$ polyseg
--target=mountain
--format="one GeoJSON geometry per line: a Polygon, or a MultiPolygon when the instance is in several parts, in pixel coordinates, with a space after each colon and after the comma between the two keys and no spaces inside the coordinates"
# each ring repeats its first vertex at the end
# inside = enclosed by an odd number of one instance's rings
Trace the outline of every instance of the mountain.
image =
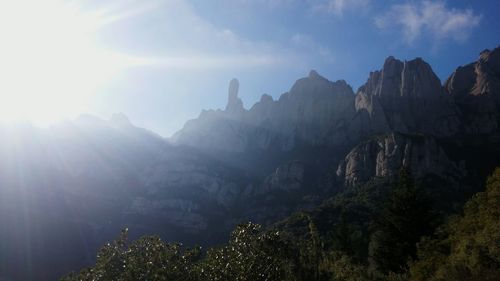
{"type": "Polygon", "coordinates": [[[203,111],[198,118],[187,122],[183,129],[174,134],[171,140],[174,144],[186,145],[209,150],[242,152],[253,149],[269,149],[290,150],[299,145],[340,145],[351,141],[346,122],[352,119],[355,113],[354,102],[354,94],[351,87],[343,80],[332,82],[321,76],[314,70],[309,73],[309,76],[298,80],[287,93],[281,95],[277,101],[273,100],[271,96],[264,94],[259,101],[248,110],[244,109],[241,101],[238,97],[238,80],[232,80],[230,84],[226,109],[222,111],[203,111]]]}
{"type": "Polygon", "coordinates": [[[370,123],[374,132],[382,132],[395,131],[405,133],[421,133],[436,136],[448,136],[456,133],[458,124],[457,109],[451,98],[445,94],[438,78],[427,63],[420,58],[403,62],[389,56],[386,60],[382,69],[371,73],[368,80],[358,91],[356,98],[356,109],[360,112],[369,112],[370,123]]]}
{"type": "Polygon", "coordinates": [[[500,53],[498,48],[492,51],[485,50],[481,53],[478,61],[458,68],[446,81],[444,87],[447,93],[452,96],[461,110],[461,124],[463,133],[468,134],[489,134],[498,132],[499,121],[500,91],[500,53]]]}
{"type": "Polygon", "coordinates": [[[351,186],[360,182],[362,183],[374,178],[385,178],[397,176],[401,167],[406,167],[411,170],[413,175],[419,178],[432,174],[446,179],[449,181],[455,181],[465,175],[466,171],[462,170],[457,163],[451,161],[445,152],[439,145],[433,137],[418,135],[407,135],[400,133],[392,133],[375,137],[359,144],[346,155],[345,160],[340,163],[337,172],[337,176],[343,178],[346,186],[351,186]]]}
{"type": "Polygon", "coordinates": [[[276,100],[265,94],[248,110],[238,96],[239,81],[234,79],[229,82],[227,106],[222,110],[205,110],[168,139],[133,125],[124,114],[116,114],[109,121],[88,115],[43,129],[24,124],[0,125],[0,224],[13,227],[0,227],[0,262],[0,279],[31,280],[53,280],[70,271],[92,264],[96,250],[123,228],[128,226],[132,238],[147,234],[158,234],[167,240],[212,245],[225,241],[234,225],[247,220],[268,225],[300,210],[311,210],[339,192],[378,180],[392,180],[404,166],[420,181],[425,181],[435,193],[470,194],[500,162],[500,90],[500,48],[481,53],[477,62],[458,68],[443,85],[427,63],[419,58],[404,62],[389,56],[380,70],[370,73],[366,83],[355,92],[344,80],[330,81],[313,70],[307,76],[296,81],[290,89],[276,100]]]}
{"type": "MultiPolygon", "coordinates": [[[[387,58],[381,70],[371,72],[366,83],[354,93],[343,79],[332,83],[313,70],[307,77],[298,80],[289,91],[276,101],[264,94],[260,100],[247,111],[237,96],[237,87],[230,87],[229,100],[225,110],[205,111],[196,119],[188,121],[183,129],[170,138],[173,145],[194,147],[221,158],[232,158],[245,159],[249,151],[271,150],[290,155],[298,151],[321,147],[324,151],[333,151],[330,160],[341,155],[350,159],[338,159],[338,177],[348,177],[357,170],[363,171],[365,180],[378,176],[395,174],[394,168],[408,164],[418,176],[432,173],[447,178],[450,172],[456,180],[468,172],[458,167],[465,164],[454,152],[465,147],[491,146],[498,141],[499,99],[499,48],[482,52],[478,61],[457,69],[443,85],[430,66],[420,58],[404,62],[391,57],[387,58]],[[376,163],[388,158],[390,153],[405,154],[390,158],[392,171],[386,163],[376,163]],[[364,144],[374,148],[360,152],[360,146],[364,144]],[[449,155],[458,158],[450,162],[449,155]],[[364,161],[355,161],[355,155],[364,161]],[[442,164],[443,169],[435,169],[442,164]],[[372,140],[377,135],[379,140],[372,140]],[[416,139],[425,140],[419,143],[416,139]],[[454,165],[453,171],[448,171],[454,165]]],[[[348,178],[343,178],[340,182],[354,182],[348,178]]]]}

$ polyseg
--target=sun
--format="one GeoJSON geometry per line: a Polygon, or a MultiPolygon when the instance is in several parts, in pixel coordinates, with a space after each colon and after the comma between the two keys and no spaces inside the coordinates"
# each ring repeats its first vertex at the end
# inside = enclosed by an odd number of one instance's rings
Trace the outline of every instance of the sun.
{"type": "Polygon", "coordinates": [[[71,117],[86,110],[87,103],[93,96],[99,86],[125,66],[127,59],[118,53],[99,46],[95,36],[99,29],[111,21],[109,16],[102,10],[85,10],[78,1],[49,0],[17,0],[13,1],[0,1],[0,121],[5,121],[21,119],[44,125],[63,118],[71,117]]]}

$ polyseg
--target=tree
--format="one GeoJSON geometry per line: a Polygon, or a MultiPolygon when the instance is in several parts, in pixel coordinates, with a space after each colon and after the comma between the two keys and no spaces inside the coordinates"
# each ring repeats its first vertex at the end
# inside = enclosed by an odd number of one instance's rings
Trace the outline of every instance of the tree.
{"type": "Polygon", "coordinates": [[[139,239],[129,244],[127,240],[127,235],[128,231],[125,228],[117,240],[104,246],[98,253],[96,263],[94,267],[86,269],[77,274],[73,273],[60,280],[63,281],[106,281],[110,280],[117,281],[153,281],[174,280],[185,281],[198,280],[198,273],[196,265],[201,256],[201,252],[199,246],[182,252],[180,244],[171,244],[162,242],[160,238],[156,236],[147,236],[139,239]]]}
{"type": "Polygon", "coordinates": [[[410,271],[412,280],[477,280],[488,281],[499,280],[500,272],[500,168],[497,168],[487,181],[486,191],[476,194],[465,206],[463,215],[454,217],[436,232],[433,237],[425,239],[418,245],[418,254],[419,260],[412,264],[410,271]]]}
{"type": "Polygon", "coordinates": [[[263,232],[260,225],[250,223],[238,225],[232,233],[230,241],[226,246],[209,250],[203,264],[203,269],[202,280],[221,280],[256,281],[260,280],[264,281],[293,280],[292,267],[288,257],[292,256],[289,245],[286,244],[284,240],[280,239],[280,233],[275,231],[271,232],[263,232]]]}
{"type": "Polygon", "coordinates": [[[401,169],[400,176],[398,182],[393,189],[376,222],[375,231],[372,235],[369,247],[370,266],[377,272],[384,273],[394,272],[397,273],[405,270],[408,260],[416,257],[416,244],[422,236],[432,234],[433,216],[431,210],[431,202],[421,189],[416,187],[410,173],[405,169],[401,169]]]}
{"type": "Polygon", "coordinates": [[[387,185],[382,197],[372,192],[380,189],[370,189],[368,201],[362,192],[352,199],[336,200],[314,211],[298,213],[287,221],[266,230],[254,223],[241,224],[235,228],[228,243],[203,253],[199,247],[184,250],[180,244],[166,243],[155,236],[143,237],[131,243],[127,242],[127,230],[123,231],[117,240],[104,246],[99,252],[95,266],[65,277],[62,281],[158,281],[169,280],[192,281],[244,281],[248,280],[285,281],[381,280],[394,281],[410,280],[414,281],[475,280],[494,281],[500,276],[500,168],[488,179],[486,192],[479,193],[466,204],[463,215],[454,217],[429,237],[433,229],[433,214],[430,210],[430,201],[421,189],[417,188],[408,172],[403,170],[396,184],[387,192],[391,186],[387,185]],[[365,255],[370,230],[371,236],[368,262],[365,255]],[[379,217],[373,222],[374,228],[368,227],[377,213],[379,217]],[[372,207],[360,208],[368,204],[372,207]]]}

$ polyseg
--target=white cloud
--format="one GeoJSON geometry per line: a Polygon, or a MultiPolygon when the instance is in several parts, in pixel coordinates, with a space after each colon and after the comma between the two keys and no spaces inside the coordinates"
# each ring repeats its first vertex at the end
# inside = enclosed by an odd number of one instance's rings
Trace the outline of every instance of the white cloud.
{"type": "MultiPolygon", "coordinates": [[[[142,26],[135,30],[141,30],[140,34],[126,31],[126,36],[132,37],[139,46],[152,46],[141,53],[130,54],[125,60],[129,65],[163,67],[170,69],[214,69],[235,68],[286,67],[299,64],[308,63],[313,60],[331,61],[332,55],[328,49],[316,43],[312,38],[302,35],[297,35],[289,41],[281,42],[249,39],[239,34],[229,26],[216,25],[198,14],[194,6],[188,0],[153,0],[149,2],[154,4],[155,9],[150,9],[140,15],[143,20],[142,26]]],[[[126,5],[120,6],[120,14],[127,14],[128,10],[135,10],[143,1],[129,0],[126,5]]],[[[254,0],[267,5],[284,5],[297,0],[254,0]]],[[[233,0],[243,2],[248,0],[233,0]]]]}
{"type": "MultiPolygon", "coordinates": [[[[155,9],[141,9],[140,20],[134,23],[141,32],[125,32],[126,36],[134,39],[139,47],[143,49],[142,53],[128,54],[125,58],[129,65],[163,67],[171,69],[193,69],[249,67],[278,66],[290,63],[292,53],[281,50],[277,45],[267,42],[247,39],[235,33],[230,27],[218,26],[198,15],[193,6],[187,0],[152,0],[148,6],[155,9]]],[[[113,13],[109,18],[114,19],[114,15],[127,15],[143,6],[143,1],[130,0],[123,3],[116,0],[106,7],[97,4],[97,10],[109,14],[111,9],[113,13]]],[[[119,18],[123,20],[134,19],[131,17],[119,18]]]]}
{"type": "Polygon", "coordinates": [[[365,10],[370,4],[370,0],[311,0],[312,6],[314,11],[323,12],[329,13],[339,17],[343,16],[344,12],[349,10],[351,11],[360,9],[365,10]]]}
{"type": "Polygon", "coordinates": [[[418,3],[414,3],[398,4],[391,6],[388,12],[381,16],[375,18],[375,24],[382,29],[390,29],[396,26],[400,28],[406,42],[410,44],[423,36],[429,36],[434,40],[444,40],[449,39],[461,42],[465,41],[469,36],[472,30],[480,24],[481,16],[468,9],[463,10],[447,7],[445,3],[441,1],[423,1],[418,3]]]}

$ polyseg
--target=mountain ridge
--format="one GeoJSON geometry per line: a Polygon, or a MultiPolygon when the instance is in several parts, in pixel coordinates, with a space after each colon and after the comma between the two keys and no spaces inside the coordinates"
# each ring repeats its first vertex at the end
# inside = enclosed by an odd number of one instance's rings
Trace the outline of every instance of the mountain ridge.
{"type": "MultiPolygon", "coordinates": [[[[498,106],[488,100],[478,101],[468,94],[463,102],[459,99],[463,96],[456,93],[464,90],[454,84],[454,77],[461,74],[464,67],[460,67],[442,84],[428,63],[419,58],[407,61],[400,61],[391,56],[386,59],[381,69],[370,73],[367,82],[354,93],[349,85],[343,80],[332,82],[312,70],[309,75],[296,81],[289,91],[281,95],[277,100],[265,95],[249,109],[242,109],[238,116],[225,114],[225,111],[203,111],[198,118],[188,121],[185,126],[171,137],[170,141],[175,145],[187,145],[207,150],[241,152],[247,149],[267,149],[273,144],[280,143],[275,149],[290,150],[296,145],[351,146],[373,134],[385,134],[393,132],[427,134],[434,137],[447,138],[459,135],[473,135],[477,132],[492,133],[497,129],[498,106]],[[484,128],[477,128],[481,123],[484,128]],[[477,104],[471,108],[470,103],[477,104]],[[198,132],[205,132],[201,136],[198,132]]],[[[494,69],[498,62],[497,58],[500,48],[489,51],[483,51],[477,63],[479,69],[485,69],[483,65],[490,61],[491,66],[486,69],[494,69]]],[[[496,85],[498,78],[489,72],[483,75],[480,71],[478,78],[473,78],[481,85],[496,85]]],[[[474,89],[489,88],[485,86],[475,86],[474,89]]]]}
{"type": "Polygon", "coordinates": [[[228,90],[228,103],[224,110],[203,110],[197,119],[187,121],[183,128],[168,139],[134,126],[124,115],[117,114],[108,121],[87,115],[45,130],[27,126],[13,130],[0,126],[0,135],[4,141],[0,143],[0,185],[9,187],[1,189],[0,199],[9,203],[0,204],[0,223],[29,220],[47,222],[51,229],[42,229],[31,237],[22,236],[29,230],[22,225],[15,229],[0,229],[0,239],[14,245],[35,245],[42,250],[50,246],[56,254],[53,259],[36,258],[37,265],[25,272],[12,266],[12,262],[25,266],[32,254],[27,246],[19,251],[13,246],[0,253],[0,271],[23,280],[51,280],[70,270],[90,264],[93,260],[86,253],[93,252],[125,226],[133,230],[132,237],[147,234],[158,234],[166,239],[210,245],[225,241],[230,229],[239,222],[248,220],[266,225],[277,221],[297,211],[310,209],[339,192],[373,180],[393,178],[402,166],[408,168],[418,178],[438,178],[444,189],[451,185],[459,192],[467,193],[468,186],[484,180],[484,176],[500,165],[500,133],[498,125],[500,121],[499,60],[500,48],[482,53],[477,62],[458,68],[442,85],[430,66],[421,59],[401,61],[389,56],[380,70],[370,73],[365,84],[356,91],[344,80],[330,81],[314,71],[294,83],[290,89],[276,100],[265,94],[247,110],[238,96],[239,81],[231,80],[228,90]],[[44,269],[62,265],[50,276],[40,276],[44,269]],[[77,247],[68,248],[73,242],[77,247]],[[51,237],[58,237],[58,243],[51,237]]]}

